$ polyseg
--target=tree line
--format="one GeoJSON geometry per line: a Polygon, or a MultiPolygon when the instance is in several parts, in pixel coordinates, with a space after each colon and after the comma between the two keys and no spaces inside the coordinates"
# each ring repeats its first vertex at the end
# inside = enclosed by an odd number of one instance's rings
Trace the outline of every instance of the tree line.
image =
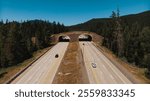
{"type": "Polygon", "coordinates": [[[150,78],[150,26],[144,26],[144,23],[143,25],[138,23],[139,22],[135,22],[131,24],[126,21],[121,19],[120,14],[118,9],[117,12],[114,12],[113,10],[111,17],[111,21],[107,23],[106,22],[105,29],[103,32],[103,38],[104,36],[103,45],[105,46],[114,52],[118,57],[122,58],[126,61],[135,65],[146,68],[145,72],[146,76],[150,78]]]}
{"type": "Polygon", "coordinates": [[[82,30],[91,31],[96,33],[104,37],[102,45],[103,45],[109,49],[115,54],[119,57],[128,62],[138,66],[141,67],[146,68],[145,72],[146,76],[150,78],[150,19],[149,21],[150,15],[150,11],[145,12],[138,14],[124,16],[120,17],[120,13],[119,8],[117,11],[113,11],[110,17],[110,18],[93,19],[84,23],[72,26],[69,27],[70,30],[82,30]]]}
{"type": "Polygon", "coordinates": [[[15,65],[31,57],[33,52],[39,49],[42,49],[46,47],[50,46],[51,42],[50,36],[53,34],[59,33],[67,31],[67,28],[62,24],[54,22],[52,23],[48,21],[37,20],[33,20],[21,22],[17,22],[15,21],[9,22],[8,19],[5,23],[2,21],[0,21],[0,68],[15,65]]]}

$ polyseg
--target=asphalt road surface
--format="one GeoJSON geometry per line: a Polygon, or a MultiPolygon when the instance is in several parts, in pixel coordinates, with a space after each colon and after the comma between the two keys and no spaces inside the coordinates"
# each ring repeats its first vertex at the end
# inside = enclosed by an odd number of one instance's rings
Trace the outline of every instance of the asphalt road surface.
{"type": "Polygon", "coordinates": [[[23,84],[43,84],[52,83],[53,80],[58,68],[65,53],[67,49],[69,43],[67,42],[60,42],[57,44],[45,54],[33,64],[24,72],[15,79],[12,83],[23,84]],[[59,57],[57,58],[55,58],[56,53],[57,54],[59,54],[59,57]]]}
{"type": "Polygon", "coordinates": [[[94,46],[92,42],[80,42],[80,46],[82,50],[84,61],[88,76],[89,80],[90,83],[93,84],[116,84],[114,83],[119,84],[128,84],[132,83],[116,66],[106,57],[94,46]],[[96,67],[96,68],[93,67],[97,66],[96,67]]]}

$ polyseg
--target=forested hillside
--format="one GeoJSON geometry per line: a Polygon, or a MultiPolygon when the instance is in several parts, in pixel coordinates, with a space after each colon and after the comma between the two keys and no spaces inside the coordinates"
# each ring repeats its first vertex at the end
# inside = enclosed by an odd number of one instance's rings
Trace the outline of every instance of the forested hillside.
{"type": "Polygon", "coordinates": [[[112,12],[110,18],[97,19],[93,19],[89,21],[82,24],[79,24],[74,26],[70,26],[69,29],[72,30],[83,30],[95,32],[98,34],[102,35],[104,37],[103,44],[105,46],[111,50],[119,57],[130,63],[137,65],[137,66],[146,68],[145,71],[146,75],[150,78],[150,11],[148,11],[138,14],[124,16],[120,17],[120,13],[118,9],[116,12],[112,12]]]}
{"type": "MultiPolygon", "coordinates": [[[[84,23],[79,24],[71,26],[68,26],[69,30],[74,31],[74,30],[89,31],[93,31],[97,33],[98,34],[104,35],[102,34],[104,34],[106,29],[107,29],[107,23],[108,25],[110,21],[111,23],[111,17],[110,18],[95,18],[88,21],[84,23]]],[[[134,14],[122,16],[120,17],[122,21],[123,22],[130,26],[132,26],[134,22],[135,24],[137,21],[140,26],[150,26],[150,19],[149,21],[150,15],[150,11],[146,11],[138,14],[134,14]]],[[[110,17],[111,15],[111,14],[110,12],[110,17]]]]}
{"type": "Polygon", "coordinates": [[[64,25],[56,22],[51,23],[47,21],[37,20],[31,20],[33,21],[29,21],[21,22],[21,23],[13,21],[13,22],[6,21],[4,24],[2,20],[0,23],[0,67],[6,67],[14,65],[23,61],[26,59],[31,57],[33,52],[39,49],[45,48],[46,47],[50,45],[50,36],[53,34],[62,32],[66,31],[66,29],[64,25]]]}

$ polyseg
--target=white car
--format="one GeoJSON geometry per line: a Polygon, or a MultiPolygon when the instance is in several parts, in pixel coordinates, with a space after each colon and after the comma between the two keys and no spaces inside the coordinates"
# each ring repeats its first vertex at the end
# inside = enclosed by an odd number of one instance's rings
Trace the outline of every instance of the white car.
{"type": "Polygon", "coordinates": [[[91,63],[92,67],[95,68],[96,68],[96,63],[91,63]]]}

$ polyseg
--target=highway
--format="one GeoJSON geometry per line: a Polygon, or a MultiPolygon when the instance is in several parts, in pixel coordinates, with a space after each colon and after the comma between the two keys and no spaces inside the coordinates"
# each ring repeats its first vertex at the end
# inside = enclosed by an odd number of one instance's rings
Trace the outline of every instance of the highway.
{"type": "Polygon", "coordinates": [[[118,68],[101,52],[94,46],[92,42],[79,42],[81,50],[82,50],[84,61],[88,76],[89,80],[90,83],[93,84],[130,84],[132,83],[118,68]],[[96,64],[96,68],[93,68],[92,63],[95,63],[96,64]]]}
{"type": "Polygon", "coordinates": [[[10,83],[17,84],[45,84],[52,83],[53,80],[59,66],[67,49],[69,43],[67,42],[60,42],[57,44],[45,54],[34,63],[24,72],[20,75],[12,82],[10,83]],[[56,53],[57,54],[59,54],[59,58],[55,58],[56,53]]]}

